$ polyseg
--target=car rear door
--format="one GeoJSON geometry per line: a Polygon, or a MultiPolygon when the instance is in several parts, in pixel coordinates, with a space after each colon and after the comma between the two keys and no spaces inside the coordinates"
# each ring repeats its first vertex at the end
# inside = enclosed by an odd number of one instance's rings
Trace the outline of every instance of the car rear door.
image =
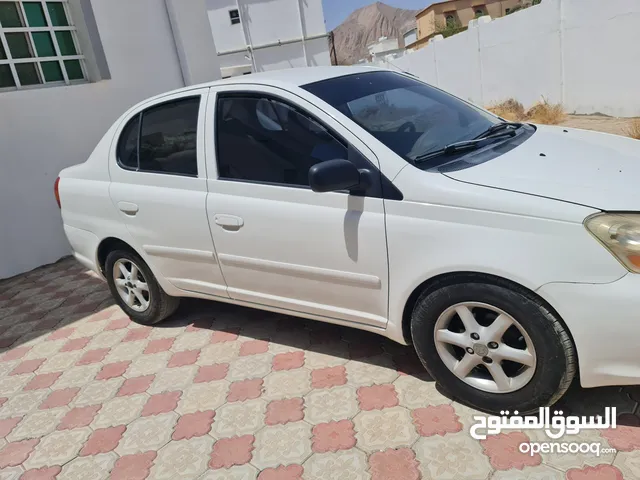
{"type": "Polygon", "coordinates": [[[161,274],[173,285],[184,290],[219,296],[228,298],[226,287],[217,259],[206,215],[207,182],[204,149],[204,130],[208,89],[204,88],[167,96],[149,103],[143,110],[131,115],[123,121],[120,134],[111,149],[110,168],[111,181],[110,192],[111,200],[136,243],[134,247],[140,252],[156,274],[161,274]]]}
{"type": "Polygon", "coordinates": [[[351,195],[347,192],[315,193],[308,187],[308,169],[319,161],[344,157],[370,169],[379,183],[380,178],[376,158],[365,144],[313,104],[290,92],[278,88],[246,85],[212,88],[208,109],[207,157],[208,189],[207,210],[212,234],[230,297],[239,300],[328,318],[380,327],[386,326],[388,304],[388,269],[383,200],[378,183],[377,194],[351,195]]]}

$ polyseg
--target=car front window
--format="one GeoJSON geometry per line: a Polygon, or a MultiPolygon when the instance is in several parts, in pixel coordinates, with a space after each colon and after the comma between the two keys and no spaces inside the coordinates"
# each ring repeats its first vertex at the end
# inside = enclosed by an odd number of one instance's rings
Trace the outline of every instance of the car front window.
{"type": "Polygon", "coordinates": [[[474,139],[500,120],[496,117],[453,96],[419,81],[394,72],[377,71],[332,78],[301,87],[333,106],[349,117],[396,153],[412,161],[419,157],[442,149],[452,143],[474,139]]]}

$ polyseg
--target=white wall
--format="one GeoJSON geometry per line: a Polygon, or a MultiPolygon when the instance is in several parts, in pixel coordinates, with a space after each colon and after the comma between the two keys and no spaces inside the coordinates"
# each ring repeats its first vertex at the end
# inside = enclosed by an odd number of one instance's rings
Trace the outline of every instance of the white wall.
{"type": "MultiPolygon", "coordinates": [[[[223,74],[234,74],[232,67],[251,66],[251,71],[262,71],[286,68],[325,65],[330,65],[329,49],[321,0],[206,0],[209,20],[215,41],[223,74]],[[229,15],[229,11],[239,8],[241,23],[232,26],[229,15]],[[253,59],[250,52],[247,47],[252,47],[253,59]]],[[[243,70],[236,68],[236,74],[243,70]]]]}
{"type": "MultiPolygon", "coordinates": [[[[168,12],[164,0],[90,0],[111,78],[93,83],[64,87],[43,88],[0,93],[0,278],[8,277],[57,260],[70,252],[63,230],[59,210],[53,196],[53,185],[59,171],[68,166],[83,162],[115,119],[132,105],[150,96],[185,85],[168,12]]],[[[204,39],[200,43],[201,55],[194,55],[192,41],[186,39],[187,61],[186,68],[202,82],[207,74],[219,78],[219,69],[212,67],[216,55],[212,40],[204,39]],[[197,62],[209,62],[208,67],[197,62]]],[[[190,0],[192,7],[198,9],[198,1],[190,0]]],[[[204,2],[200,1],[200,8],[204,16],[204,2]]]]}
{"type": "Polygon", "coordinates": [[[540,5],[491,21],[486,17],[472,23],[467,31],[439,41],[433,41],[427,46],[384,65],[410,72],[433,84],[481,105],[487,105],[512,97],[528,106],[544,97],[553,102],[563,102],[567,111],[585,114],[599,112],[614,116],[640,116],[640,27],[640,0],[544,0],[540,5]]]}

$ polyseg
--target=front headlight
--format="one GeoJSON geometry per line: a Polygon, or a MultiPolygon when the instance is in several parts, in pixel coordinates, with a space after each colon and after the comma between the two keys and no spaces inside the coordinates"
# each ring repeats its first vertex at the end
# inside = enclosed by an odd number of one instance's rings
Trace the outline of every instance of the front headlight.
{"type": "Polygon", "coordinates": [[[640,273],[640,214],[627,214],[623,213],[617,214],[604,213],[587,217],[584,224],[588,231],[606,247],[626,268],[635,273],[640,273]]]}

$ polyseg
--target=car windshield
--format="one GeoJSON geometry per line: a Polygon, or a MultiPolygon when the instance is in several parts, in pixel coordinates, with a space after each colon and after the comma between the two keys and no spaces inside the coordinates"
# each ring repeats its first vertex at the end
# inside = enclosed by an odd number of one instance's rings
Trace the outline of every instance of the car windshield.
{"type": "Polygon", "coordinates": [[[443,91],[404,75],[388,71],[376,71],[333,78],[306,85],[302,87],[331,105],[346,115],[399,155],[411,161],[457,142],[474,139],[484,133],[495,124],[501,123],[500,119],[443,91]]]}

